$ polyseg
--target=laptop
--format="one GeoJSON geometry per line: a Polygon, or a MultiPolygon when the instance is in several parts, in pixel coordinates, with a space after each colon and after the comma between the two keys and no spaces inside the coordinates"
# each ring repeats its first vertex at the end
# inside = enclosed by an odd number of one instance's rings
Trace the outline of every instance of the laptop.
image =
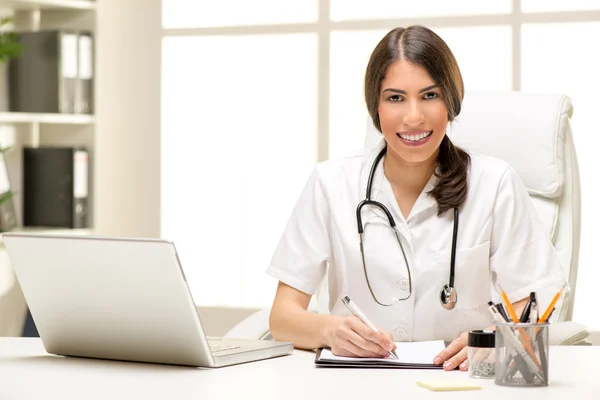
{"type": "Polygon", "coordinates": [[[255,361],[292,354],[293,343],[270,340],[207,337],[198,314],[173,242],[161,239],[152,239],[88,236],[76,236],[14,232],[7,232],[1,236],[46,352],[57,355],[214,368],[255,361]]]}

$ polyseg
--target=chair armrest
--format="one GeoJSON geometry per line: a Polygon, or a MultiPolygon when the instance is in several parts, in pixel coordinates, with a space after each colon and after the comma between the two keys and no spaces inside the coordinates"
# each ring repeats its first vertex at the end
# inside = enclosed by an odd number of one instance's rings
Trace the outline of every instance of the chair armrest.
{"type": "Polygon", "coordinates": [[[585,325],[572,321],[565,321],[551,324],[549,331],[549,341],[550,345],[581,345],[590,344],[586,342],[590,333],[585,325]]]}
{"type": "Polygon", "coordinates": [[[589,341],[591,345],[596,346],[600,346],[600,329],[592,329],[594,330],[589,330],[589,335],[587,340],[589,341]]]}
{"type": "Polygon", "coordinates": [[[270,332],[269,320],[271,308],[265,308],[254,313],[245,318],[237,324],[224,335],[224,337],[231,338],[253,339],[266,340],[272,339],[270,332]]]}

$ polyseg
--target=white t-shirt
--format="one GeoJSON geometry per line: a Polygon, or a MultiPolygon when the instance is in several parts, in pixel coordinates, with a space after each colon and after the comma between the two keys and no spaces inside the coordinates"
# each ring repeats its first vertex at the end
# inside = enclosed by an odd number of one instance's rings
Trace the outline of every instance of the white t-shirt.
{"type": "MultiPolygon", "coordinates": [[[[336,315],[350,315],[340,299],[347,294],[374,323],[392,334],[395,341],[414,341],[440,339],[451,341],[465,331],[485,328],[493,324],[487,301],[500,301],[496,289],[498,284],[506,293],[512,303],[529,296],[530,292],[537,291],[542,312],[566,280],[557,255],[541,223],[525,188],[514,170],[506,162],[487,156],[471,153],[471,164],[468,176],[468,196],[459,213],[454,285],[458,296],[456,307],[450,311],[442,308],[439,300],[441,287],[448,283],[453,229],[453,209],[437,217],[437,201],[427,194],[436,184],[436,176],[432,176],[406,219],[402,215],[389,182],[385,177],[382,158],[374,175],[371,198],[386,206],[395,220],[409,265],[412,279],[412,296],[389,307],[380,306],[374,301],[367,284],[360,251],[356,211],[358,203],[365,199],[368,176],[375,157],[385,145],[383,138],[379,145],[364,154],[320,163],[316,166],[293,211],[267,271],[271,276],[307,294],[314,295],[323,279],[327,274],[330,313],[336,315]]],[[[361,216],[365,226],[364,249],[367,273],[375,296],[383,303],[390,303],[393,297],[403,298],[408,296],[407,268],[398,243],[383,212],[373,206],[364,206],[361,216]]]]}

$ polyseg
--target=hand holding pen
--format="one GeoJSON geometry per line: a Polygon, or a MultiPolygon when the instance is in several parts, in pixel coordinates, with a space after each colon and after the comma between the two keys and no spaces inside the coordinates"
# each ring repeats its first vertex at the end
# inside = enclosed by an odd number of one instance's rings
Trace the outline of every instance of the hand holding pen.
{"type": "Polygon", "coordinates": [[[391,357],[397,359],[394,349],[396,347],[392,339],[392,335],[379,329],[373,324],[369,320],[349,297],[346,296],[341,300],[353,315],[345,318],[339,318],[336,325],[327,336],[329,337],[329,344],[334,354],[342,356],[357,357],[391,357]]]}

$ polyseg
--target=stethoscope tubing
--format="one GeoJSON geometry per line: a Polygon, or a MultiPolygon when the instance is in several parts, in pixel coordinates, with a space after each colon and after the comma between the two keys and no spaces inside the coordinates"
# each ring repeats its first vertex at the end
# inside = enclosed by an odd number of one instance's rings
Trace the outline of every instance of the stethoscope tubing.
{"type": "MultiPolygon", "coordinates": [[[[364,254],[363,241],[364,228],[361,213],[364,206],[369,205],[378,208],[385,213],[390,225],[394,232],[401,248],[408,274],[409,280],[409,294],[406,298],[398,300],[408,299],[412,294],[412,290],[411,273],[401,240],[400,235],[397,230],[395,221],[389,210],[381,203],[371,199],[371,195],[374,176],[377,167],[387,150],[385,146],[376,157],[371,167],[367,183],[365,199],[359,202],[356,211],[357,227],[360,238],[360,248],[364,272],[368,287],[374,300],[382,306],[387,306],[377,299],[372,289],[368,276],[364,254]]],[[[458,230],[459,214],[458,209],[454,207],[454,222],[453,227],[449,283],[442,288],[442,297],[441,301],[444,308],[450,309],[454,308],[454,305],[446,306],[449,301],[449,297],[443,298],[445,291],[454,294],[454,304],[456,301],[456,293],[454,288],[455,276],[455,264],[458,230]]]]}

